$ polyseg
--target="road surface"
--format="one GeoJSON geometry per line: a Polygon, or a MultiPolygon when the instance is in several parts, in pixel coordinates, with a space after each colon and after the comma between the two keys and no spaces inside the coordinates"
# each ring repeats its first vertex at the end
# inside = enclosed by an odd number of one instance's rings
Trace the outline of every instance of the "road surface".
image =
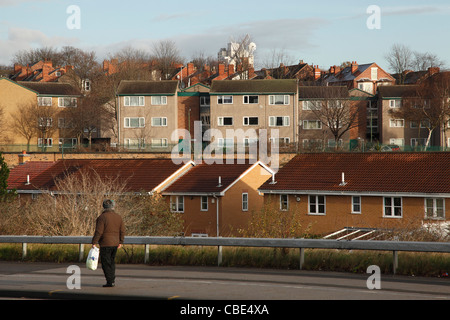
{"type": "MultiPolygon", "coordinates": [[[[76,264],[37,263],[21,262],[0,262],[0,298],[5,299],[45,299],[96,300],[128,299],[139,300],[144,299],[181,301],[171,311],[176,313],[189,312],[206,312],[207,309],[196,309],[199,303],[210,301],[220,301],[220,307],[216,306],[216,312],[233,312],[232,306],[236,303],[253,306],[253,311],[263,311],[264,306],[270,306],[270,301],[291,301],[290,307],[297,301],[326,300],[437,300],[446,301],[450,300],[450,278],[429,278],[386,275],[380,274],[380,289],[368,289],[367,281],[371,274],[356,274],[314,271],[208,267],[162,266],[136,265],[117,265],[116,288],[102,288],[105,282],[101,268],[91,271],[86,268],[84,263],[76,264]]],[[[167,307],[166,303],[160,305],[167,307]]]]}

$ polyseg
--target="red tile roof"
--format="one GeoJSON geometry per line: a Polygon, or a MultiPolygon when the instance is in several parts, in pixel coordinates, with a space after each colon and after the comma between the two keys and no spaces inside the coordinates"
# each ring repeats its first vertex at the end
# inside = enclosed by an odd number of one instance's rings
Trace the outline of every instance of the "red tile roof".
{"type": "Polygon", "coordinates": [[[275,193],[285,191],[302,192],[309,191],[375,193],[409,193],[432,194],[450,194],[450,153],[446,152],[437,153],[429,152],[422,153],[328,153],[312,154],[300,154],[295,157],[278,171],[275,177],[276,184],[271,184],[271,179],[265,182],[258,190],[275,193]],[[342,180],[342,172],[345,176],[346,185],[340,185],[342,180]]]}
{"type": "Polygon", "coordinates": [[[170,193],[177,194],[185,193],[190,194],[198,193],[205,194],[218,193],[222,192],[230,186],[234,182],[247,170],[254,164],[237,164],[239,163],[228,164],[225,162],[222,164],[215,163],[211,164],[203,163],[199,164],[190,170],[162,192],[168,194],[170,193]],[[219,176],[221,182],[219,187],[219,176]]]}
{"type": "Polygon", "coordinates": [[[119,182],[125,184],[125,189],[130,192],[151,191],[169,177],[182,167],[182,165],[177,165],[170,159],[89,159],[75,160],[69,159],[67,160],[60,160],[54,163],[47,163],[45,167],[41,162],[29,162],[12,169],[9,180],[9,187],[19,190],[56,190],[55,180],[63,177],[68,174],[74,174],[79,175],[83,172],[88,172],[93,169],[101,178],[118,178],[119,182]],[[34,173],[30,178],[30,185],[26,185],[26,176],[29,171],[34,173]]]}

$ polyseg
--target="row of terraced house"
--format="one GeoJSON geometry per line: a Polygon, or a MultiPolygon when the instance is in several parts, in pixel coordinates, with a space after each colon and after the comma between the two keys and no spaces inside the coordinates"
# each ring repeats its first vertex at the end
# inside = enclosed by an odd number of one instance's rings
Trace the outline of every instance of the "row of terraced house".
{"type": "Polygon", "coordinates": [[[388,73],[375,63],[358,65],[355,61],[343,69],[333,65],[326,73],[316,67],[302,62],[298,65],[248,73],[245,81],[238,77],[231,66],[209,78],[208,82],[196,82],[194,68],[182,68],[173,76],[173,80],[122,80],[118,86],[111,118],[96,113],[88,114],[80,108],[80,103],[89,93],[91,84],[84,81],[82,89],[61,81],[17,81],[0,77],[0,105],[3,111],[2,145],[32,144],[48,148],[74,147],[89,136],[89,140],[127,149],[160,152],[168,152],[181,141],[197,141],[201,139],[203,143],[213,143],[220,148],[235,145],[247,146],[259,141],[262,134],[266,135],[269,142],[277,141],[281,147],[291,151],[314,151],[341,148],[361,148],[369,142],[398,146],[407,150],[426,145],[447,148],[450,144],[447,132],[450,127],[449,115],[439,118],[442,123],[430,129],[431,120],[423,119],[416,120],[406,118],[395,112],[401,110],[407,100],[418,99],[420,83],[447,73],[431,68],[407,84],[397,85],[395,76],[388,73]],[[50,115],[40,114],[37,119],[38,129],[35,134],[26,136],[17,117],[21,106],[29,102],[34,103],[39,107],[54,106],[58,111],[50,115]],[[86,113],[80,123],[83,127],[74,133],[73,116],[86,113]],[[237,137],[235,132],[245,132],[237,137]]]}

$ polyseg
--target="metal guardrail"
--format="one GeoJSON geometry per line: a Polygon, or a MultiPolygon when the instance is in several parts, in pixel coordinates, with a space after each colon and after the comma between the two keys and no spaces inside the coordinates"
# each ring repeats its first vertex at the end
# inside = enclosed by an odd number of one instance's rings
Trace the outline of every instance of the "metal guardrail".
{"type": "MultiPolygon", "coordinates": [[[[395,273],[398,266],[398,251],[450,253],[450,242],[426,242],[392,241],[342,240],[314,239],[296,239],[274,238],[237,238],[215,237],[161,237],[139,236],[126,236],[123,244],[145,245],[145,256],[144,263],[148,262],[149,256],[149,245],[156,245],[197,246],[216,246],[219,248],[218,253],[218,266],[222,263],[222,246],[241,247],[261,247],[284,248],[296,248],[300,249],[300,270],[304,262],[304,249],[327,249],[350,250],[362,250],[393,251],[393,272],[395,273]]],[[[22,243],[22,259],[26,257],[28,243],[51,244],[79,244],[80,249],[79,256],[80,262],[84,257],[84,244],[90,244],[92,239],[90,236],[12,236],[4,235],[0,237],[0,243],[22,243]]]]}

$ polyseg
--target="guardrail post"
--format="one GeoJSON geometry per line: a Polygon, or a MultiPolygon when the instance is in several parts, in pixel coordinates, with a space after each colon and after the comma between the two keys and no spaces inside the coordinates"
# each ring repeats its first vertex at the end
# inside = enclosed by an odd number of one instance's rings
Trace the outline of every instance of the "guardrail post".
{"type": "Polygon", "coordinates": [[[149,244],[145,244],[145,250],[144,263],[147,263],[149,260],[149,244]]]}
{"type": "Polygon", "coordinates": [[[301,271],[304,263],[304,248],[300,248],[300,257],[299,264],[299,268],[301,271]]]}
{"type": "Polygon", "coordinates": [[[79,262],[82,262],[84,258],[84,244],[79,244],[79,262]]]}
{"type": "Polygon", "coordinates": [[[25,259],[27,255],[27,243],[22,243],[22,260],[26,260],[25,259]]]}
{"type": "Polygon", "coordinates": [[[398,267],[398,253],[395,249],[393,252],[393,273],[395,276],[396,272],[396,271],[398,267]]]}
{"type": "Polygon", "coordinates": [[[218,246],[218,266],[221,266],[222,262],[222,246],[218,246]]]}

